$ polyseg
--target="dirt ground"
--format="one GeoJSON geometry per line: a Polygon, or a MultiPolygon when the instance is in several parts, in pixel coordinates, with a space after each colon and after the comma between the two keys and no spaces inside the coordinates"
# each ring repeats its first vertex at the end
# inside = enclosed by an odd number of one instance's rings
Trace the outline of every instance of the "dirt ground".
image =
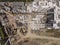
{"type": "Polygon", "coordinates": [[[25,40],[18,43],[18,45],[60,45],[60,40],[58,41],[53,40],[41,39],[28,39],[30,40],[25,40]]]}
{"type": "Polygon", "coordinates": [[[50,29],[52,30],[46,30],[44,31],[46,32],[42,32],[45,30],[40,31],[41,30],[31,30],[31,33],[34,34],[41,36],[46,36],[53,37],[60,38],[60,30],[56,30],[50,29]]]}

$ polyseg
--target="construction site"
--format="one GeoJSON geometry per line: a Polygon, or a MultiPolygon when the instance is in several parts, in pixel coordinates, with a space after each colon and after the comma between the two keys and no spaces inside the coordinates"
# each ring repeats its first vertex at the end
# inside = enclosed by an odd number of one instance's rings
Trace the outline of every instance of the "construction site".
{"type": "Polygon", "coordinates": [[[55,0],[49,0],[51,1],[44,0],[40,1],[42,0],[36,0],[38,1],[34,0],[33,2],[25,2],[27,3],[21,2],[0,2],[0,22],[1,24],[0,25],[2,25],[3,30],[7,36],[6,37],[5,36],[6,40],[4,44],[5,45],[60,45],[60,21],[59,23],[60,19],[57,18],[59,17],[60,18],[59,16],[60,12],[59,14],[60,9],[59,11],[60,7],[59,8],[60,5],[56,4],[59,2],[60,2],[60,1],[55,2],[57,1],[55,0]]]}

